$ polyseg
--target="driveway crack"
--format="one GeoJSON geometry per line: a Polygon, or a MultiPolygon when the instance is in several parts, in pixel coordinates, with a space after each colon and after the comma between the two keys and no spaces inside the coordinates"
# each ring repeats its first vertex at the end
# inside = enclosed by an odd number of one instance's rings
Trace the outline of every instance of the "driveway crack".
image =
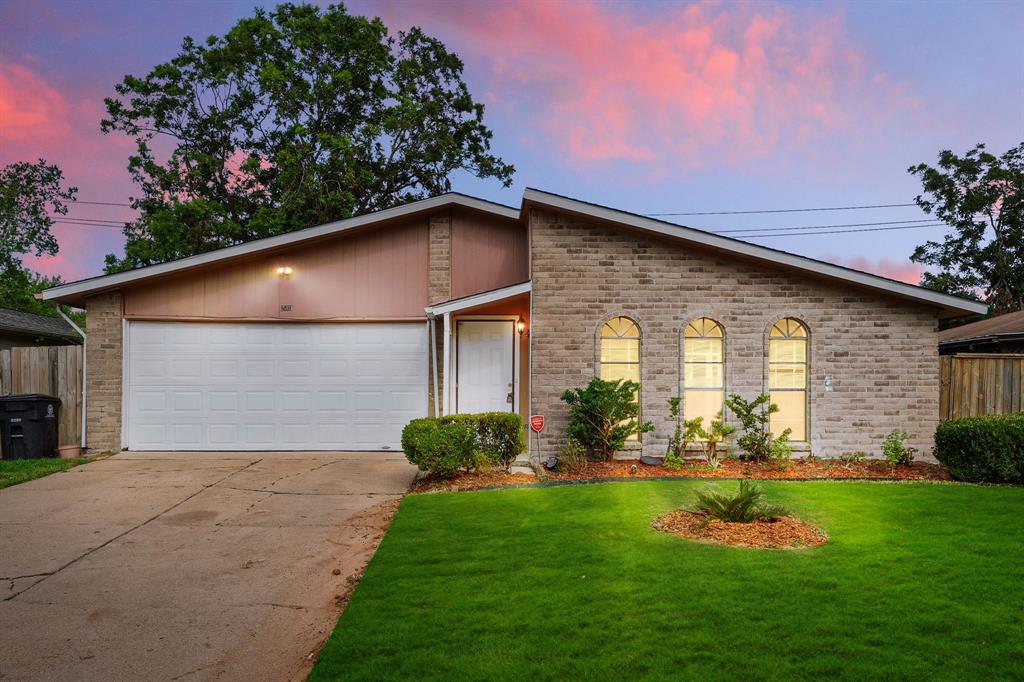
{"type": "Polygon", "coordinates": [[[23,594],[55,575],[105,547],[155,520],[187,502],[207,490],[217,485],[236,473],[240,472],[261,462],[262,458],[251,461],[243,467],[229,473],[211,484],[205,484],[198,490],[149,518],[130,528],[112,537],[95,547],[70,560],[50,573],[42,574],[42,578],[21,590],[5,597],[2,601],[10,601],[23,594]]]}

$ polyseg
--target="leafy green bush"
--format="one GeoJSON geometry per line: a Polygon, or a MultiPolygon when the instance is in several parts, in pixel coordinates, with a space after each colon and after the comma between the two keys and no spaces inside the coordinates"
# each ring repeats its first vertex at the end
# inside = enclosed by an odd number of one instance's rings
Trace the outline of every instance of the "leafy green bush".
{"type": "Polygon", "coordinates": [[[555,469],[560,472],[573,474],[582,472],[587,462],[586,450],[575,438],[569,438],[556,457],[556,464],[555,469]]]}
{"type": "Polygon", "coordinates": [[[704,514],[709,519],[717,519],[729,522],[749,523],[764,518],[771,518],[788,515],[789,511],[782,506],[765,503],[764,493],[760,487],[749,480],[740,480],[738,492],[731,495],[714,488],[709,488],[695,493],[697,500],[691,510],[704,514]]]}
{"type": "Polygon", "coordinates": [[[700,429],[700,436],[703,440],[703,445],[707,464],[712,468],[717,468],[722,464],[718,452],[718,447],[726,438],[737,430],[735,426],[728,425],[723,422],[721,418],[721,411],[716,419],[712,420],[709,430],[700,429]]]}
{"type": "Polygon", "coordinates": [[[518,414],[510,412],[488,412],[484,413],[447,415],[439,418],[444,423],[462,423],[470,425],[474,428],[477,438],[476,446],[477,452],[487,464],[504,467],[507,471],[519,454],[526,449],[525,434],[522,419],[518,414]]]}
{"type": "Polygon", "coordinates": [[[934,456],[945,465],[955,479],[969,482],[1024,483],[1024,413],[1012,415],[992,415],[948,420],[940,424],[936,431],[934,456]]]}
{"type": "Polygon", "coordinates": [[[848,467],[857,464],[863,463],[868,458],[867,453],[860,451],[854,451],[850,452],[846,452],[840,455],[840,460],[848,467]]]}
{"type": "Polygon", "coordinates": [[[626,380],[608,381],[594,377],[585,388],[566,390],[560,398],[570,406],[570,419],[568,429],[568,436],[578,441],[587,451],[590,456],[605,461],[610,460],[616,451],[622,449],[627,439],[632,435],[650,431],[655,427],[649,422],[639,423],[639,404],[636,397],[640,384],[626,380]]]}
{"type": "Polygon", "coordinates": [[[422,470],[439,477],[449,477],[461,470],[467,471],[476,468],[479,464],[476,454],[477,434],[472,424],[461,421],[451,421],[444,423],[435,418],[423,418],[412,421],[403,429],[401,441],[403,450],[408,460],[422,470]]]}
{"type": "Polygon", "coordinates": [[[904,441],[908,438],[908,434],[902,431],[895,429],[889,433],[883,441],[882,450],[884,456],[891,468],[897,465],[910,466],[913,462],[915,449],[904,445],[904,441]]]}
{"type": "Polygon", "coordinates": [[[770,402],[769,394],[761,394],[751,401],[746,400],[734,393],[725,401],[727,406],[736,416],[743,428],[743,434],[737,439],[737,443],[746,455],[740,458],[761,461],[769,458],[788,459],[785,455],[788,447],[784,445],[788,440],[793,430],[787,429],[777,436],[770,432],[770,415],[779,411],[778,405],[770,402]]]}

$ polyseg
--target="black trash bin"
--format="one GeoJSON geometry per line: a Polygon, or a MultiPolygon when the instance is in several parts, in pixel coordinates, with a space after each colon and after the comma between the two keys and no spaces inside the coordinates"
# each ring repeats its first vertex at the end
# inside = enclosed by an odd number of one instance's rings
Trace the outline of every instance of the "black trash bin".
{"type": "Polygon", "coordinates": [[[3,459],[43,458],[56,456],[58,443],[58,416],[60,405],[60,399],[52,396],[37,394],[13,395],[0,397],[0,442],[3,459]]]}

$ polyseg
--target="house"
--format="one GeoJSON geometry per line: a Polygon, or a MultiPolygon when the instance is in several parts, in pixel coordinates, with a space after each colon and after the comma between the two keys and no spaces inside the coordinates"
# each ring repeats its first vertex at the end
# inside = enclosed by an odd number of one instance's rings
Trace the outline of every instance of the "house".
{"type": "Polygon", "coordinates": [[[1024,311],[1018,311],[945,330],[938,333],[939,352],[943,355],[958,353],[1024,353],[1024,311]]]}
{"type": "Polygon", "coordinates": [[[406,421],[426,414],[509,410],[548,417],[538,447],[548,455],[563,442],[568,413],[559,395],[595,376],[639,379],[641,411],[657,427],[629,447],[661,456],[670,433],[667,399],[682,394],[685,417],[716,415],[727,392],[752,396],[767,390],[782,409],[773,419],[775,429],[791,428],[797,448],[832,457],[848,450],[875,450],[894,427],[908,431],[912,447],[928,449],[938,418],[937,324],[941,319],[985,313],[985,305],[842,267],[530,188],[517,209],[454,193],[154,266],[71,283],[45,291],[43,298],[86,308],[88,325],[88,445],[95,450],[397,450],[406,421]]]}
{"type": "Polygon", "coordinates": [[[81,344],[81,338],[63,319],[8,309],[0,308],[0,350],[6,350],[14,347],[31,346],[48,346],[81,344]]]}

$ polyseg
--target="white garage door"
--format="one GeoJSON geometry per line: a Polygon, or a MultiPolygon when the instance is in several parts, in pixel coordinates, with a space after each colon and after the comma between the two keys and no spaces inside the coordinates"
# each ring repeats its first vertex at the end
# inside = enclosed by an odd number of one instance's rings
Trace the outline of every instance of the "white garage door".
{"type": "Polygon", "coordinates": [[[427,414],[427,365],[425,324],[192,323],[130,322],[128,330],[127,442],[131,450],[362,450],[400,449],[400,431],[409,420],[427,414]]]}

